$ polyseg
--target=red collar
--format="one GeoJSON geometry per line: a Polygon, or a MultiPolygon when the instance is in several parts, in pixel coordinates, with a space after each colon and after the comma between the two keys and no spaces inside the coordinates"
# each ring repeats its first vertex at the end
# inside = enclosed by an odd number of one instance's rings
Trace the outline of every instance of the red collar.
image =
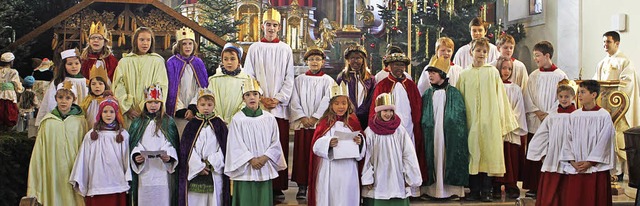
{"type": "Polygon", "coordinates": [[[321,70],[315,74],[313,73],[309,70],[306,72],[305,71],[305,75],[310,76],[323,76],[325,73],[321,70]]]}
{"type": "Polygon", "coordinates": [[[452,62],[450,62],[450,66],[454,66],[455,64],[452,62]]]}
{"type": "Polygon", "coordinates": [[[517,58],[511,57],[511,61],[515,61],[516,59],[517,58]]]}
{"type": "Polygon", "coordinates": [[[513,83],[508,80],[503,80],[502,82],[506,84],[508,84],[513,83]]]}
{"type": "Polygon", "coordinates": [[[261,42],[268,43],[278,43],[280,42],[279,38],[276,37],[274,40],[270,41],[263,37],[261,40],[261,42]]]}
{"type": "Polygon", "coordinates": [[[582,110],[585,111],[597,111],[601,109],[601,107],[596,104],[593,108],[589,110],[587,109],[583,106],[582,110]]]}
{"type": "Polygon", "coordinates": [[[571,105],[565,108],[564,108],[560,105],[558,105],[558,107],[557,112],[560,113],[571,113],[576,110],[576,108],[574,104],[571,104],[571,105]]]}
{"type": "Polygon", "coordinates": [[[390,73],[389,72],[388,78],[393,82],[399,82],[403,84],[403,82],[407,79],[406,75],[403,79],[399,79],[395,77],[390,73]]]}
{"type": "Polygon", "coordinates": [[[552,64],[550,68],[546,69],[541,67],[538,69],[542,72],[552,72],[556,70],[557,69],[559,68],[554,64],[552,64]]]}

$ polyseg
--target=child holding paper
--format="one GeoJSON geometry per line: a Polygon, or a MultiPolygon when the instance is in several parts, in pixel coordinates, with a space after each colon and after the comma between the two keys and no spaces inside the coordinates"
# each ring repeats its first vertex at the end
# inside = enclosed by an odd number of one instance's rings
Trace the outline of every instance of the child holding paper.
{"type": "Polygon", "coordinates": [[[310,155],[310,167],[308,199],[308,206],[320,205],[324,206],[331,205],[359,205],[360,197],[358,171],[358,161],[364,157],[365,149],[363,142],[362,129],[358,120],[354,112],[354,105],[349,101],[348,94],[348,87],[343,83],[331,87],[329,108],[325,112],[317,125],[312,142],[313,148],[313,154],[310,155]],[[353,140],[359,147],[359,156],[355,158],[336,159],[336,156],[344,155],[335,152],[335,148],[341,144],[347,144],[348,142],[338,140],[337,133],[347,134],[359,131],[359,134],[353,136],[353,140]]]}
{"type": "Polygon", "coordinates": [[[131,188],[131,197],[133,205],[139,206],[143,205],[160,206],[177,205],[178,196],[176,186],[178,185],[176,168],[178,164],[178,150],[177,152],[179,138],[177,128],[173,119],[164,112],[161,85],[155,84],[148,87],[145,91],[145,101],[142,105],[143,110],[141,116],[135,119],[131,124],[129,131],[131,132],[129,146],[130,146],[131,166],[133,173],[131,188]],[[145,155],[147,152],[156,155],[145,155]]]}
{"type": "Polygon", "coordinates": [[[367,156],[366,154],[362,176],[364,205],[401,205],[408,206],[409,202],[407,190],[409,186],[414,187],[418,187],[422,184],[422,179],[414,146],[410,136],[406,130],[400,123],[400,118],[395,113],[395,104],[390,93],[381,93],[375,101],[375,116],[369,119],[369,126],[365,131],[365,135],[369,138],[366,142],[367,156]]]}

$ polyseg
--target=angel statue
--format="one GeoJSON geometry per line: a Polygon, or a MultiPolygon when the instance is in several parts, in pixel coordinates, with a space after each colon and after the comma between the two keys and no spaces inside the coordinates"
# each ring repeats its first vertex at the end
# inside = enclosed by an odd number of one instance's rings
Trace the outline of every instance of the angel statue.
{"type": "Polygon", "coordinates": [[[337,36],[336,34],[337,26],[336,24],[331,22],[326,18],[325,18],[321,21],[320,26],[320,34],[321,32],[320,38],[316,39],[314,42],[318,47],[324,49],[333,48],[334,40],[337,36]]]}

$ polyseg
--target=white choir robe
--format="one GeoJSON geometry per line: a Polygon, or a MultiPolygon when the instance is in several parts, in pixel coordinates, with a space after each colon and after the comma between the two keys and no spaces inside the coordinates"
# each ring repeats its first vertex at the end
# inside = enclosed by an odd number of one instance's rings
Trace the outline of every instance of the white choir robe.
{"type": "Polygon", "coordinates": [[[571,113],[559,113],[555,110],[549,113],[540,126],[538,130],[528,144],[528,149],[526,155],[526,159],[534,161],[539,161],[544,158],[541,169],[542,172],[551,172],[564,174],[564,166],[570,163],[560,160],[564,145],[565,140],[569,135],[569,128],[571,128],[571,113]]]}
{"type": "Polygon", "coordinates": [[[188,192],[188,201],[189,205],[197,205],[222,206],[222,190],[223,182],[222,175],[224,172],[224,155],[214,132],[211,126],[208,125],[202,128],[197,139],[193,145],[188,161],[189,169],[187,178],[189,182],[198,175],[206,166],[205,162],[202,160],[207,160],[213,168],[210,172],[212,175],[214,187],[214,192],[209,194],[192,192],[188,192]]]}
{"type": "MultiPolygon", "coordinates": [[[[518,59],[512,58],[512,73],[510,79],[509,77],[509,81],[513,83],[518,85],[523,91],[527,88],[526,87],[529,77],[528,71],[526,67],[523,62],[519,61],[518,59]]],[[[490,63],[490,64],[496,67],[497,69],[497,60],[490,63]]]]}
{"type": "MultiPolygon", "coordinates": [[[[376,85],[382,80],[388,77],[390,73],[391,72],[386,71],[383,69],[382,68],[375,76],[375,85],[376,85]]],[[[407,79],[413,80],[410,74],[408,74],[405,70],[404,74],[407,79]]]]}
{"type": "Polygon", "coordinates": [[[564,79],[568,79],[567,75],[559,68],[551,72],[542,72],[538,69],[531,73],[528,80],[527,87],[524,91],[525,111],[526,109],[528,132],[531,133],[535,133],[542,121],[535,115],[535,111],[541,111],[549,114],[551,110],[557,109],[557,95],[556,93],[558,82],[564,79]]]}
{"type": "Polygon", "coordinates": [[[640,88],[639,73],[637,69],[623,53],[619,49],[616,53],[610,56],[608,55],[602,60],[598,64],[596,68],[596,72],[593,78],[595,80],[618,80],[622,83],[618,90],[625,93],[629,98],[629,106],[628,110],[625,114],[625,118],[620,120],[615,126],[616,130],[616,152],[618,156],[616,167],[616,175],[620,175],[626,167],[626,152],[620,149],[625,148],[625,142],[623,132],[631,127],[640,126],[640,88]]]}
{"type": "Polygon", "coordinates": [[[353,159],[333,159],[333,152],[329,145],[331,139],[334,138],[334,133],[338,131],[345,132],[353,132],[341,121],[337,121],[325,135],[317,139],[312,148],[314,154],[320,157],[318,165],[318,171],[316,179],[316,188],[309,188],[315,190],[316,194],[316,206],[344,206],[359,205],[360,201],[359,175],[358,172],[358,161],[362,159],[365,155],[366,149],[366,142],[363,137],[360,152],[360,157],[353,159]]]}
{"type": "Polygon", "coordinates": [[[99,195],[115,194],[129,191],[129,183],[132,179],[131,172],[129,165],[129,135],[126,130],[122,130],[121,134],[125,140],[120,143],[115,142],[118,131],[98,131],[98,140],[91,140],[92,129],[84,136],[82,144],[79,149],[71,173],[69,181],[75,191],[84,197],[99,195]]]}
{"type": "Polygon", "coordinates": [[[131,152],[131,160],[134,155],[143,151],[164,151],[175,161],[167,163],[163,162],[159,157],[153,158],[145,157],[145,161],[141,164],[136,164],[135,161],[131,161],[131,169],[138,175],[138,203],[140,206],[144,205],[155,206],[166,206],[170,205],[171,196],[170,193],[170,186],[175,186],[170,184],[170,174],[174,173],[175,169],[178,164],[178,156],[175,148],[166,139],[161,131],[155,132],[156,124],[155,120],[151,120],[148,124],[141,139],[131,152]]]}
{"type": "MultiPolygon", "coordinates": [[[[198,90],[199,88],[195,74],[190,64],[185,64],[185,68],[183,71],[182,77],[180,80],[180,84],[178,88],[177,98],[176,102],[175,111],[183,109],[187,109],[192,100],[193,99],[198,97],[198,90]]],[[[181,118],[174,118],[175,123],[179,133],[179,136],[182,137],[182,133],[185,127],[188,122],[188,120],[181,118]]]]}
{"type": "MultiPolygon", "coordinates": [[[[430,83],[428,71],[426,70],[428,66],[426,66],[423,70],[423,71],[417,83],[418,90],[421,96],[425,93],[427,89],[431,88],[431,83],[430,83]]],[[[462,71],[462,67],[461,67],[457,65],[451,65],[448,73],[447,74],[447,78],[449,78],[449,81],[448,81],[451,86],[455,87],[460,74],[462,71]]]]}
{"type": "Polygon", "coordinates": [[[86,120],[87,120],[88,128],[93,128],[93,127],[96,122],[96,116],[98,115],[99,109],[99,104],[102,103],[97,100],[98,99],[93,99],[87,108],[87,110],[82,112],[85,112],[86,120]]]}
{"type": "MultiPolygon", "coordinates": [[[[470,68],[470,66],[473,62],[473,58],[471,55],[471,47],[470,43],[459,48],[456,52],[453,59],[453,63],[462,67],[463,68],[470,68]]],[[[495,45],[491,43],[489,43],[489,47],[488,56],[485,61],[485,63],[489,63],[492,62],[496,60],[500,57],[500,53],[495,45]]]]}
{"type": "Polygon", "coordinates": [[[274,179],[278,177],[278,172],[287,168],[286,162],[283,153],[279,139],[279,132],[275,117],[268,112],[263,111],[263,114],[257,117],[247,117],[241,110],[233,117],[229,126],[229,130],[227,144],[227,156],[225,159],[224,173],[229,176],[231,180],[246,181],[266,181],[274,179]],[[266,155],[269,159],[263,167],[259,169],[252,168],[249,162],[252,158],[263,156],[261,155],[266,155]]]}
{"type": "MultiPolygon", "coordinates": [[[[301,123],[300,119],[304,117],[313,117],[317,119],[320,119],[329,106],[330,94],[330,88],[335,84],[335,80],[326,74],[322,76],[309,76],[305,74],[300,74],[295,80],[293,91],[290,104],[290,120],[292,123],[291,127],[295,130],[303,129],[304,125],[301,123]]],[[[314,126],[306,129],[315,129],[315,124],[314,126]]]]}
{"type": "MultiPolygon", "coordinates": [[[[55,100],[55,95],[57,92],[57,85],[54,85],[54,83],[52,80],[47,90],[44,95],[42,100],[36,117],[35,124],[37,126],[39,126],[44,116],[52,111],[57,105],[56,98],[55,100]]],[[[69,81],[75,86],[76,92],[76,99],[73,103],[79,105],[88,94],[88,90],[85,78],[76,78],[66,77],[64,81],[69,81]]]]}
{"type": "Polygon", "coordinates": [[[414,145],[406,130],[400,125],[393,134],[387,135],[381,135],[374,133],[369,127],[364,131],[367,138],[366,145],[366,154],[361,179],[363,185],[374,185],[373,189],[370,190],[362,186],[362,197],[387,200],[393,198],[397,198],[404,199],[412,195],[410,188],[405,186],[406,183],[411,187],[420,187],[422,180],[420,170],[414,145]]]}
{"type": "Polygon", "coordinates": [[[415,142],[415,136],[413,130],[414,126],[421,126],[413,124],[412,114],[409,97],[407,92],[401,82],[397,82],[393,88],[392,92],[391,92],[396,105],[399,105],[394,112],[401,120],[401,124],[406,130],[408,134],[411,138],[412,142],[415,142]]]}
{"type": "MultiPolygon", "coordinates": [[[[615,143],[614,136],[615,132],[610,114],[603,107],[596,111],[583,111],[579,109],[571,113],[571,120],[570,135],[565,139],[564,146],[560,160],[565,162],[574,161],[585,161],[596,162],[596,164],[583,173],[592,173],[610,170],[614,168],[616,159],[614,147],[615,143]]],[[[564,165],[564,172],[571,174],[577,174],[575,168],[569,164],[564,165]]]]}
{"type": "Polygon", "coordinates": [[[460,197],[465,197],[464,186],[459,186],[444,184],[444,170],[446,161],[445,152],[444,116],[446,100],[446,91],[442,89],[434,91],[432,101],[433,101],[434,127],[434,149],[433,147],[435,161],[433,165],[437,168],[428,168],[435,170],[436,179],[433,184],[422,188],[423,190],[428,196],[439,198],[447,198],[456,195],[460,197]]]}
{"type": "Polygon", "coordinates": [[[515,130],[511,132],[504,136],[503,135],[503,140],[512,144],[521,145],[521,141],[520,136],[526,136],[528,132],[528,129],[526,120],[526,116],[523,97],[521,89],[517,84],[511,83],[505,83],[504,86],[511,105],[512,111],[516,118],[519,127],[515,130]]]}
{"type": "Polygon", "coordinates": [[[288,119],[288,106],[293,89],[294,81],[294,77],[293,56],[291,48],[285,42],[274,43],[254,42],[249,48],[247,53],[243,72],[255,78],[260,84],[260,86],[264,93],[263,96],[269,98],[276,98],[281,102],[275,108],[268,111],[278,118],[288,119]]]}

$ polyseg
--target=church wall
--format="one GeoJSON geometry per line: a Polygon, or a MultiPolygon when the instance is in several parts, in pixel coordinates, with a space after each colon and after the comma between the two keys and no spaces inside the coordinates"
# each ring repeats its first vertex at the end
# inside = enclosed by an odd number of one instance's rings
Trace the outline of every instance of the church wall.
{"type": "Polygon", "coordinates": [[[582,65],[584,69],[584,78],[590,78],[594,75],[596,65],[606,54],[603,48],[602,39],[602,34],[607,31],[611,30],[611,16],[615,14],[623,13],[627,15],[627,20],[626,31],[620,32],[621,38],[621,43],[620,50],[627,55],[636,66],[640,66],[640,48],[637,43],[640,33],[640,13],[637,8],[640,8],[640,1],[634,0],[612,0],[602,1],[582,0],[581,4],[582,30],[581,34],[582,54],[582,65]]]}

